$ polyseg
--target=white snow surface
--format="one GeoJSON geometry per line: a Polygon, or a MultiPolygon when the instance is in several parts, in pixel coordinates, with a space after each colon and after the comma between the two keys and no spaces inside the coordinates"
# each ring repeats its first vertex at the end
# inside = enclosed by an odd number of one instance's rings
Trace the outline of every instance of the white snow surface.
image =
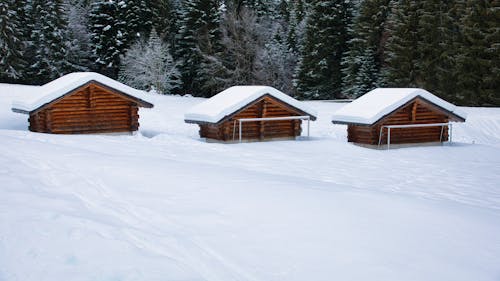
{"type": "Polygon", "coordinates": [[[1,92],[0,97],[0,281],[98,280],[103,281],[161,280],[190,281],[329,281],[333,280],[436,281],[499,281],[500,274],[500,108],[460,108],[468,114],[467,122],[454,125],[454,144],[386,150],[367,149],[346,142],[346,125],[331,125],[330,115],[344,104],[321,102],[304,102],[318,112],[318,121],[311,124],[311,138],[288,141],[235,144],[206,143],[198,138],[198,125],[184,123],[184,112],[205,99],[168,96],[150,96],[155,105],[154,109],[140,109],[140,130],[135,135],[51,135],[28,132],[27,116],[10,112],[11,100],[20,98],[19,94],[1,92]]]}
{"type": "Polygon", "coordinates": [[[34,110],[85,84],[91,81],[95,81],[131,96],[148,102],[148,95],[145,91],[138,90],[98,73],[92,72],[74,72],[61,77],[41,86],[24,86],[4,84],[0,87],[0,92],[6,91],[21,92],[20,97],[12,102],[12,108],[29,112],[34,110]],[[22,94],[28,90],[31,92],[31,95],[22,94]]]}
{"type": "Polygon", "coordinates": [[[417,88],[377,88],[367,93],[336,111],[332,117],[332,121],[346,123],[365,124],[369,125],[373,124],[385,116],[416,97],[419,96],[438,106],[466,119],[467,115],[456,106],[436,96],[425,90],[417,88]]]}
{"type": "Polygon", "coordinates": [[[205,122],[212,123],[216,123],[250,103],[267,94],[304,112],[312,116],[316,117],[316,111],[306,105],[302,102],[295,99],[272,87],[266,86],[233,86],[221,92],[209,99],[196,105],[187,111],[184,116],[185,120],[205,122]]]}

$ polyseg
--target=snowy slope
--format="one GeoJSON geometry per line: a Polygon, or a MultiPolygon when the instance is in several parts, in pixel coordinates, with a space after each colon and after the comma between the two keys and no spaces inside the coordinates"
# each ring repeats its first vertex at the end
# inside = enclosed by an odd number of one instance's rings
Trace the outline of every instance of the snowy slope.
{"type": "Polygon", "coordinates": [[[151,96],[154,109],[141,109],[140,132],[134,136],[78,135],[66,136],[28,133],[26,116],[9,112],[13,94],[0,93],[0,280],[180,280],[199,281],[260,280],[264,281],[305,280],[500,280],[500,109],[462,108],[468,115],[467,123],[454,125],[454,145],[398,149],[383,151],[361,148],[345,142],[346,126],[330,124],[330,115],[343,104],[308,101],[308,106],[318,111],[318,120],[311,125],[312,140],[235,144],[231,145],[208,143],[198,140],[197,126],[183,123],[184,112],[205,99],[194,98],[151,96]]]}

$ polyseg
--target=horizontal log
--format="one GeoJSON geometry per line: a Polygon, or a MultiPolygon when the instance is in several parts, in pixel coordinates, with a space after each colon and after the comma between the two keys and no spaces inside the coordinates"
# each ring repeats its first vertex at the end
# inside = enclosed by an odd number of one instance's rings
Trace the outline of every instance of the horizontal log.
{"type": "Polygon", "coordinates": [[[92,126],[102,124],[131,124],[130,120],[124,119],[109,119],[107,120],[100,120],[96,121],[92,120],[53,120],[49,122],[47,122],[48,125],[55,126],[69,126],[77,124],[87,125],[92,126]]]}
{"type": "Polygon", "coordinates": [[[131,130],[133,129],[127,128],[119,128],[117,129],[95,130],[91,130],[73,131],[53,131],[49,133],[58,134],[90,134],[109,133],[124,133],[134,131],[138,129],[131,130]]]}
{"type": "Polygon", "coordinates": [[[130,110],[130,106],[120,105],[116,106],[112,105],[108,105],[106,106],[101,106],[97,108],[91,108],[93,109],[85,108],[61,108],[53,109],[52,112],[70,112],[74,111],[75,112],[80,111],[99,110],[130,110]]]}
{"type": "Polygon", "coordinates": [[[87,114],[85,115],[79,115],[53,116],[49,119],[55,121],[76,121],[83,120],[102,121],[118,119],[131,120],[136,118],[131,118],[130,115],[124,114],[111,114],[101,115],[87,114]]]}
{"type": "Polygon", "coordinates": [[[77,132],[90,131],[94,131],[115,130],[130,130],[130,125],[103,125],[99,126],[66,126],[62,127],[62,126],[52,128],[52,132],[68,132],[72,131],[77,132]]]}
{"type": "Polygon", "coordinates": [[[114,121],[116,122],[96,123],[81,122],[79,123],[47,123],[47,126],[53,128],[68,128],[81,127],[92,128],[109,127],[113,127],[117,126],[122,127],[126,127],[132,125],[129,123],[122,122],[114,121]]]}

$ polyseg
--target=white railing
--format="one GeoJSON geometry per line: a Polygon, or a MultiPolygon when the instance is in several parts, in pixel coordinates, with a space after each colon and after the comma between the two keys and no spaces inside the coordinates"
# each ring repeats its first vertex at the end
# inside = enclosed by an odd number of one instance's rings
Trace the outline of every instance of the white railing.
{"type": "Polygon", "coordinates": [[[236,125],[235,127],[237,120],[239,123],[239,141],[241,144],[242,140],[242,123],[246,122],[265,121],[270,121],[291,120],[307,120],[307,136],[309,139],[310,131],[310,116],[289,116],[285,117],[275,117],[253,118],[245,118],[234,120],[233,131],[233,141],[235,138],[235,133],[236,125]]]}
{"type": "Polygon", "coordinates": [[[393,125],[387,125],[381,126],[379,134],[379,140],[378,145],[380,148],[383,130],[385,128],[389,129],[388,130],[387,139],[387,149],[390,149],[390,144],[391,128],[403,128],[424,127],[441,127],[440,140],[442,143],[442,139],[445,125],[446,126],[448,126],[449,130],[449,142],[453,141],[452,140],[452,124],[450,123],[432,123],[430,124],[415,124],[393,125]]]}

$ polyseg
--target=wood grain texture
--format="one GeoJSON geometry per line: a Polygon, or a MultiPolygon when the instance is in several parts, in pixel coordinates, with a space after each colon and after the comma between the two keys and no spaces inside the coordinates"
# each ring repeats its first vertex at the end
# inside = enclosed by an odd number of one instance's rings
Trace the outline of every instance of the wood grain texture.
{"type": "MultiPolygon", "coordinates": [[[[396,110],[376,123],[370,126],[352,125],[348,125],[348,141],[358,143],[376,145],[379,143],[380,129],[386,125],[428,124],[437,123],[447,123],[450,117],[445,113],[426,101],[418,98],[412,102],[396,110]]],[[[444,127],[442,137],[441,134],[441,127],[417,127],[413,128],[391,128],[391,143],[396,144],[433,142],[448,141],[448,127],[444,127]]],[[[387,143],[388,132],[388,128],[383,128],[381,142],[383,144],[387,143]]]]}
{"type": "MultiPolygon", "coordinates": [[[[265,96],[239,110],[234,114],[227,117],[217,124],[199,124],[200,128],[199,132],[201,137],[221,141],[231,141],[239,139],[239,119],[250,118],[280,117],[297,116],[303,115],[284,103],[269,96],[265,96]]],[[[242,139],[246,141],[253,140],[264,140],[288,138],[295,138],[301,134],[301,120],[281,120],[277,121],[261,121],[243,122],[242,127],[242,139]]]]}
{"type": "Polygon", "coordinates": [[[60,134],[112,133],[136,131],[139,127],[139,121],[138,108],[139,104],[115,91],[94,83],[92,83],[76,89],[70,93],[57,100],[34,112],[30,113],[29,121],[30,123],[29,130],[36,132],[60,134]]]}

